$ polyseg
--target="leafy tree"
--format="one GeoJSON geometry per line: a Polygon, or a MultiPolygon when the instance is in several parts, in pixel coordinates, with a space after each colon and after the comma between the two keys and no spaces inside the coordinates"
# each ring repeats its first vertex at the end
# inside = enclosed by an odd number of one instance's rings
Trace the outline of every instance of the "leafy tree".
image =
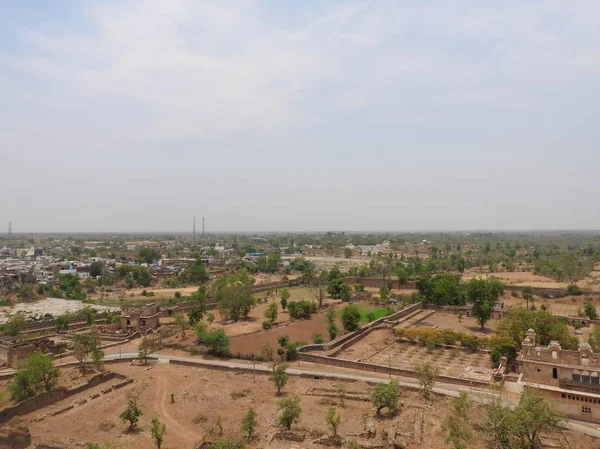
{"type": "Polygon", "coordinates": [[[209,321],[209,327],[214,322],[215,318],[214,314],[212,313],[208,313],[207,318],[208,323],[209,321]]]}
{"type": "Polygon", "coordinates": [[[128,396],[128,404],[125,410],[121,413],[120,417],[121,421],[125,422],[125,421],[129,422],[129,426],[128,430],[131,431],[135,428],[139,420],[139,417],[143,414],[137,403],[137,398],[133,395],[128,396]]]}
{"type": "Polygon", "coordinates": [[[482,329],[490,318],[494,307],[499,298],[504,293],[504,286],[501,281],[494,279],[475,278],[468,281],[465,285],[465,296],[468,302],[473,303],[473,314],[480,325],[482,329]]]}
{"type": "Polygon", "coordinates": [[[226,286],[221,290],[220,309],[221,313],[229,319],[236,321],[247,318],[255,303],[250,286],[245,284],[238,285],[232,285],[226,286]]]}
{"type": "Polygon", "coordinates": [[[523,308],[511,308],[506,311],[505,315],[498,325],[497,334],[512,338],[519,349],[526,335],[527,329],[532,328],[536,333],[537,344],[547,345],[553,340],[558,341],[563,349],[577,349],[578,345],[578,341],[577,337],[571,334],[566,323],[562,322],[560,318],[544,310],[540,310],[534,311],[523,308]]]}
{"type": "Polygon", "coordinates": [[[277,394],[280,394],[283,387],[287,384],[289,380],[289,376],[287,372],[289,365],[287,364],[281,364],[273,367],[273,372],[272,379],[277,389],[277,394]]]}
{"type": "Polygon", "coordinates": [[[104,357],[104,352],[100,349],[101,342],[96,333],[75,333],[71,337],[74,355],[79,362],[79,367],[82,372],[84,372],[87,358],[91,356],[92,362],[96,368],[100,368],[102,364],[102,360],[104,357]]]}
{"type": "Polygon", "coordinates": [[[94,324],[97,315],[97,311],[89,306],[86,306],[79,312],[83,317],[86,321],[87,324],[90,325],[94,324]]]}
{"type": "Polygon", "coordinates": [[[489,338],[489,346],[491,350],[490,356],[491,360],[494,364],[497,364],[502,356],[506,356],[510,362],[516,358],[517,345],[513,339],[508,336],[498,335],[500,334],[496,334],[489,338]]]}
{"type": "Polygon", "coordinates": [[[278,314],[277,304],[275,303],[270,303],[266,310],[264,314],[265,318],[269,319],[271,322],[275,322],[277,318],[278,314]]]}
{"type": "Polygon", "coordinates": [[[104,267],[103,263],[99,261],[95,261],[97,262],[92,262],[90,265],[90,275],[93,279],[101,275],[104,267]]]}
{"type": "Polygon", "coordinates": [[[330,280],[328,284],[327,291],[331,296],[332,298],[339,299],[346,301],[350,300],[351,295],[351,291],[350,287],[343,278],[335,278],[330,280]]]}
{"type": "Polygon", "coordinates": [[[135,267],[132,274],[133,274],[133,278],[137,283],[143,287],[146,287],[150,285],[152,280],[151,277],[150,272],[144,267],[135,267]]]}
{"type": "Polygon", "coordinates": [[[147,246],[141,246],[137,251],[139,263],[144,263],[151,264],[154,260],[158,260],[161,257],[157,250],[151,247],[147,246]]]}
{"type": "Polygon", "coordinates": [[[371,400],[376,411],[378,415],[382,409],[387,407],[393,414],[397,411],[399,395],[400,391],[398,381],[393,380],[388,383],[378,382],[371,393],[371,400]]]}
{"type": "Polygon", "coordinates": [[[328,275],[326,271],[322,271],[318,276],[315,276],[310,279],[310,286],[313,296],[316,300],[320,308],[322,308],[324,303],[325,297],[328,290],[328,275]]]}
{"type": "Polygon", "coordinates": [[[220,328],[215,330],[209,331],[204,330],[203,326],[197,326],[196,331],[198,335],[200,343],[208,347],[213,354],[223,356],[229,355],[230,341],[230,337],[226,333],[224,329],[220,328]]]}
{"type": "Polygon", "coordinates": [[[209,275],[205,266],[201,264],[195,263],[186,269],[181,275],[182,279],[186,282],[199,285],[204,283],[209,280],[209,275]]]}
{"type": "Polygon", "coordinates": [[[280,303],[283,311],[284,310],[285,311],[287,307],[288,301],[291,295],[288,289],[286,288],[282,288],[279,293],[281,298],[281,299],[280,303]]]}
{"type": "Polygon", "coordinates": [[[341,319],[344,329],[349,332],[356,330],[359,326],[360,318],[360,309],[355,305],[347,305],[342,310],[341,319]]]}
{"type": "Polygon", "coordinates": [[[161,449],[162,444],[164,440],[164,437],[166,433],[166,425],[160,421],[158,417],[154,417],[152,420],[151,435],[156,445],[157,449],[161,449]]]}
{"type": "Polygon", "coordinates": [[[597,320],[598,316],[595,305],[594,304],[590,302],[586,302],[584,305],[584,315],[591,319],[592,320],[597,320]]]}
{"type": "Polygon", "coordinates": [[[550,405],[542,399],[534,389],[526,387],[514,412],[514,420],[517,425],[516,434],[521,441],[522,446],[533,449],[539,446],[539,436],[541,432],[553,433],[560,429],[560,424],[565,421],[565,417],[553,411],[550,405]]]}
{"type": "Polygon", "coordinates": [[[335,439],[337,435],[338,428],[341,422],[340,414],[336,411],[335,407],[329,407],[326,413],[326,422],[328,426],[331,430],[335,439]]]}
{"type": "Polygon", "coordinates": [[[285,430],[290,430],[292,425],[299,421],[302,410],[300,404],[300,399],[297,395],[293,394],[289,396],[278,401],[278,411],[279,415],[277,421],[280,426],[285,430]]]}
{"type": "Polygon", "coordinates": [[[180,329],[182,334],[182,338],[185,338],[185,331],[187,327],[188,323],[187,323],[183,314],[184,313],[176,313],[174,316],[174,325],[180,329]]]}
{"type": "Polygon", "coordinates": [[[153,340],[148,336],[144,336],[140,344],[138,352],[138,359],[147,365],[147,360],[149,355],[153,352],[155,348],[155,344],[153,340]]]}
{"type": "Polygon", "coordinates": [[[54,367],[53,359],[38,352],[34,352],[24,361],[23,365],[14,376],[13,381],[9,387],[11,397],[14,401],[19,402],[33,396],[41,391],[50,391],[56,384],[60,375],[59,369],[54,367]]]}
{"type": "Polygon", "coordinates": [[[439,274],[433,277],[428,273],[424,273],[419,276],[416,285],[419,292],[428,302],[438,305],[464,305],[465,301],[460,284],[460,276],[451,274],[439,274]]]}
{"type": "Polygon", "coordinates": [[[425,399],[429,399],[436,378],[439,374],[439,369],[434,365],[428,362],[416,365],[415,370],[418,376],[420,386],[422,388],[425,399]]]}
{"type": "Polygon", "coordinates": [[[66,313],[58,316],[55,321],[57,326],[57,332],[65,331],[68,330],[68,326],[71,320],[72,320],[72,316],[73,315],[68,312],[66,313]]]}
{"type": "Polygon", "coordinates": [[[33,284],[26,283],[21,286],[21,287],[19,291],[19,296],[23,298],[28,299],[35,297],[35,288],[33,284]]]}
{"type": "Polygon", "coordinates": [[[330,338],[330,340],[334,340],[337,336],[338,332],[338,329],[335,323],[335,309],[333,308],[329,308],[329,309],[326,316],[328,325],[328,331],[330,338]]]}
{"type": "Polygon", "coordinates": [[[18,335],[21,329],[22,328],[27,325],[27,320],[24,315],[20,314],[14,314],[4,326],[4,331],[5,335],[10,336],[14,336],[18,335]]]}
{"type": "Polygon", "coordinates": [[[390,289],[385,285],[381,287],[379,291],[380,293],[380,297],[382,301],[387,301],[389,298],[390,293],[390,289]]]}
{"type": "Polygon", "coordinates": [[[398,282],[399,286],[403,286],[407,284],[408,280],[408,276],[407,271],[403,268],[399,267],[396,271],[396,275],[398,282]]]}
{"type": "Polygon", "coordinates": [[[257,415],[253,408],[250,406],[246,414],[241,423],[241,428],[245,435],[247,440],[250,441],[252,440],[255,430],[258,426],[257,415]]]}
{"type": "Polygon", "coordinates": [[[527,309],[529,309],[529,301],[532,301],[533,303],[533,291],[532,287],[528,286],[527,286],[523,288],[522,295],[526,302],[527,309]]]}
{"type": "MultiPolygon", "coordinates": [[[[206,311],[206,303],[197,302],[192,309],[188,310],[188,318],[189,324],[193,326],[198,322],[201,321],[206,311]]],[[[214,314],[213,319],[214,321],[214,314]]]]}
{"type": "Polygon", "coordinates": [[[447,433],[446,444],[452,444],[454,449],[468,449],[468,443],[473,439],[473,431],[468,419],[468,415],[470,408],[470,401],[468,395],[464,392],[460,392],[458,397],[453,400],[453,404],[454,412],[451,412],[446,418],[442,427],[443,431],[447,433]]]}

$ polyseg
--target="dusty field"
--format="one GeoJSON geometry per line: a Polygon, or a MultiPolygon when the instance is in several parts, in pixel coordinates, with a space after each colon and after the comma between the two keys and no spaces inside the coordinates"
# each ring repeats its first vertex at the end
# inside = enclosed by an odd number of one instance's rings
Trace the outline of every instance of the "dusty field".
{"type": "Polygon", "coordinates": [[[362,340],[338,354],[338,358],[358,361],[402,369],[412,370],[420,363],[429,362],[437,366],[440,370],[441,375],[478,380],[488,380],[492,377],[493,368],[489,360],[489,354],[482,352],[473,353],[469,351],[437,349],[429,353],[425,347],[421,345],[397,342],[391,330],[375,330],[362,340]]]}
{"type": "Polygon", "coordinates": [[[489,272],[482,273],[472,270],[467,270],[463,275],[463,279],[467,280],[472,278],[481,277],[493,277],[501,279],[506,285],[541,287],[552,288],[565,288],[569,283],[559,282],[545,276],[535,275],[531,272],[489,272]]]}
{"type": "Polygon", "coordinates": [[[416,327],[436,327],[440,329],[450,329],[461,332],[482,335],[489,335],[496,329],[499,320],[493,319],[486,323],[486,327],[482,330],[473,317],[463,317],[462,322],[459,322],[457,315],[448,313],[442,313],[438,311],[426,319],[417,324],[416,327]]]}
{"type": "MultiPolygon", "coordinates": [[[[71,449],[92,442],[101,444],[110,443],[114,449],[149,448],[154,447],[150,434],[150,420],[156,415],[166,424],[167,430],[163,449],[188,449],[206,438],[211,428],[218,434],[219,422],[225,436],[240,436],[239,424],[249,405],[255,409],[259,423],[256,440],[246,447],[271,449],[287,447],[322,448],[315,440],[329,434],[324,418],[328,406],[336,406],[341,415],[340,436],[345,439],[365,443],[364,436],[365,422],[376,429],[376,437],[369,440],[368,444],[382,444],[381,438],[384,431],[404,447],[440,449],[448,447],[444,442],[445,435],[441,429],[443,419],[451,410],[450,398],[436,396],[431,402],[423,400],[419,393],[406,390],[402,392],[403,406],[397,416],[375,415],[368,398],[372,387],[362,382],[346,382],[347,398],[342,406],[338,394],[338,383],[291,377],[284,394],[297,393],[301,399],[302,414],[299,423],[291,429],[303,442],[283,441],[278,435],[275,387],[267,376],[246,374],[158,364],[151,369],[120,364],[110,368],[137,380],[134,384],[105,394],[94,400],[88,400],[96,390],[90,390],[23,418],[23,422],[29,426],[34,444],[52,444],[65,449],[71,449]],[[129,433],[118,417],[126,405],[127,395],[131,392],[138,392],[140,407],[143,413],[137,431],[129,433]],[[75,408],[56,416],[51,416],[50,410],[73,403],[75,408]],[[170,403],[172,394],[176,403],[170,403]]],[[[597,447],[598,440],[566,432],[570,447],[597,447]]],[[[469,445],[469,449],[484,449],[483,439],[477,435],[469,445]]],[[[475,406],[474,415],[481,415],[480,406],[475,406]]]]}
{"type": "MultiPolygon", "coordinates": [[[[241,335],[236,336],[231,339],[231,352],[235,355],[239,353],[244,354],[260,354],[263,348],[268,345],[275,349],[278,347],[277,338],[286,334],[291,342],[297,342],[312,343],[314,335],[320,333],[328,342],[329,338],[327,331],[326,311],[322,310],[307,320],[294,321],[284,325],[275,327],[269,331],[263,331],[251,334],[241,335]]],[[[343,330],[339,317],[336,317],[337,326],[340,331],[340,336],[343,330]]],[[[257,326],[261,328],[262,319],[257,326]]],[[[228,333],[230,328],[226,328],[228,333]]]]}

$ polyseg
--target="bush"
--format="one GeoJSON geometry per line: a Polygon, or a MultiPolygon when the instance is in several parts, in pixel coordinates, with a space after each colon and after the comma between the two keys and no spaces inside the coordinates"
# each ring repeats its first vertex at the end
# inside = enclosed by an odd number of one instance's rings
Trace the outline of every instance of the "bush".
{"type": "Polygon", "coordinates": [[[425,342],[425,346],[427,350],[428,353],[432,353],[435,350],[436,346],[435,342],[431,341],[432,340],[428,340],[426,341],[425,342]]]}
{"type": "Polygon", "coordinates": [[[577,330],[582,329],[584,326],[585,325],[578,321],[574,321],[573,324],[573,328],[577,330]]]}
{"type": "Polygon", "coordinates": [[[197,326],[196,330],[200,343],[208,347],[213,354],[223,356],[229,355],[230,337],[225,333],[224,329],[220,328],[212,331],[206,331],[203,326],[197,326]]]}
{"type": "Polygon", "coordinates": [[[387,407],[392,413],[396,413],[400,391],[398,381],[393,380],[389,383],[380,382],[376,385],[371,394],[371,400],[376,411],[378,415],[382,409],[387,407]]]}
{"type": "Polygon", "coordinates": [[[376,317],[374,312],[370,312],[366,315],[368,323],[369,322],[371,322],[375,321],[376,317]]]}
{"type": "Polygon", "coordinates": [[[324,342],[324,337],[320,334],[315,334],[313,338],[314,345],[315,344],[323,344],[324,342]]]}
{"type": "Polygon", "coordinates": [[[580,287],[574,284],[571,284],[567,286],[567,289],[568,295],[574,296],[578,296],[582,294],[583,293],[580,287]]]}
{"type": "Polygon", "coordinates": [[[317,305],[314,301],[304,300],[299,301],[290,301],[287,305],[288,310],[291,318],[296,319],[306,319],[311,317],[309,316],[317,311],[317,305]]]}
{"type": "Polygon", "coordinates": [[[355,305],[349,305],[342,308],[341,319],[342,323],[345,330],[349,332],[354,331],[359,328],[360,316],[360,309],[355,305]]]}
{"type": "Polygon", "coordinates": [[[271,320],[267,319],[262,322],[262,328],[265,330],[270,330],[272,327],[273,326],[273,322],[271,320]]]}

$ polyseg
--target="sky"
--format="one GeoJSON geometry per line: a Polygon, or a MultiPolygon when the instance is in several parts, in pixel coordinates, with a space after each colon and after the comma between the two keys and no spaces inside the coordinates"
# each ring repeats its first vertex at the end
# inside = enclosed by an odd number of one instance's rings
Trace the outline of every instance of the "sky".
{"type": "Polygon", "coordinates": [[[0,3],[0,201],[0,233],[12,222],[14,232],[191,232],[193,216],[206,218],[206,232],[264,231],[374,231],[600,229],[600,3],[596,0],[571,2],[546,0],[417,1],[229,0],[221,2],[192,0],[87,1],[43,0],[0,3]]]}

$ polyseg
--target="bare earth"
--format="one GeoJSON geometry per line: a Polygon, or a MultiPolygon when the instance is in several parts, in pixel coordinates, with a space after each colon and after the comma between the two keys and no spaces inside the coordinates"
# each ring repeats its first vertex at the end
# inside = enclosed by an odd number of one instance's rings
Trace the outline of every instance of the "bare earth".
{"type": "MultiPolygon", "coordinates": [[[[102,444],[110,441],[115,449],[154,448],[150,433],[150,420],[156,415],[166,424],[167,430],[163,449],[190,449],[205,438],[211,429],[218,431],[217,422],[221,424],[224,436],[240,435],[239,424],[248,407],[252,405],[258,416],[257,438],[247,447],[269,449],[299,447],[308,449],[326,447],[314,441],[329,434],[324,418],[328,406],[336,406],[342,417],[339,433],[343,438],[365,443],[363,414],[376,430],[376,437],[368,441],[369,444],[382,444],[381,438],[384,430],[393,435],[408,448],[447,449],[441,427],[444,418],[451,410],[450,398],[436,396],[433,401],[424,401],[418,392],[403,391],[403,406],[397,416],[389,417],[384,414],[377,418],[367,400],[372,387],[362,382],[345,383],[348,397],[343,407],[336,393],[337,385],[330,381],[292,377],[283,394],[297,393],[301,398],[302,413],[300,422],[292,429],[304,442],[285,441],[277,437],[275,388],[268,376],[246,374],[158,364],[151,368],[121,364],[109,366],[111,369],[136,379],[135,383],[92,400],[89,396],[97,390],[89,390],[21,419],[30,427],[34,444],[51,444],[70,449],[91,442],[102,444]],[[135,391],[139,393],[139,405],[143,412],[138,430],[130,433],[118,417],[125,407],[127,394],[135,391]],[[50,416],[50,410],[74,403],[75,408],[55,416],[50,416]],[[171,403],[172,394],[176,403],[171,403]]],[[[568,432],[565,435],[571,447],[598,447],[598,440],[568,432]]],[[[485,448],[482,436],[477,434],[468,448],[481,449],[485,448]]],[[[559,447],[568,447],[564,441],[559,447]]],[[[475,415],[481,411],[476,407],[475,415]]]]}

